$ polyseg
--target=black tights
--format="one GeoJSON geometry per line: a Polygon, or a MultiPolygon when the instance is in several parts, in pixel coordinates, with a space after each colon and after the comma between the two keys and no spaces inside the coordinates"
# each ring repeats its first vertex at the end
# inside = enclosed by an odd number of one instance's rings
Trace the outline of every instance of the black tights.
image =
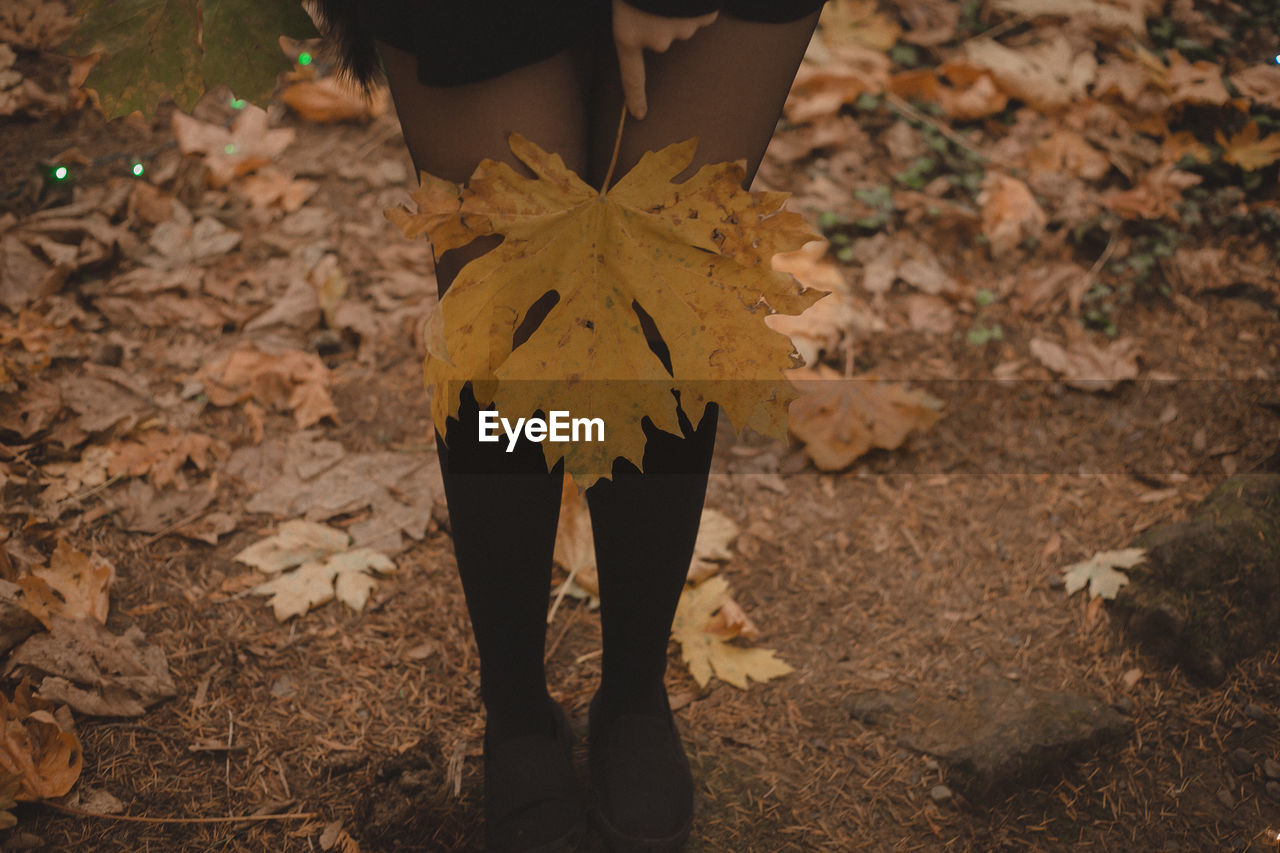
{"type": "MultiPolygon", "coordinates": [[[[482,698],[488,714],[488,735],[496,739],[552,729],[543,661],[548,595],[563,473],[560,463],[548,473],[540,445],[521,439],[508,454],[505,442],[478,442],[478,407],[467,386],[458,419],[448,421],[448,445],[437,436],[457,562],[481,660],[482,698]]],[[[645,424],[644,474],[625,460],[615,463],[612,479],[600,481],[586,492],[593,527],[602,606],[604,714],[630,712],[665,714],[668,707],[663,683],[670,626],[692,556],[715,438],[718,409],[711,405],[696,430],[681,410],[682,438],[645,424]]]]}
{"type": "MultiPolygon", "coordinates": [[[[545,620],[562,478],[559,467],[548,474],[540,446],[522,441],[508,455],[505,442],[479,443],[476,404],[470,397],[448,429],[448,443],[438,442],[458,566],[479,651],[490,738],[551,729],[544,668],[545,620]]],[[[605,713],[666,713],[667,701],[663,683],[670,626],[689,565],[705,493],[717,419],[712,406],[696,428],[682,416],[683,438],[650,427],[642,474],[630,464],[617,462],[612,479],[593,486],[587,494],[594,532],[601,595],[604,647],[602,688],[605,713]]],[[[612,41],[602,33],[595,43],[484,82],[448,87],[426,87],[417,80],[414,55],[387,45],[378,45],[409,150],[417,168],[455,182],[465,182],[482,157],[503,161],[524,172],[506,145],[513,130],[561,156],[569,167],[599,187],[607,170],[622,102],[612,41]]],[[[761,160],[818,16],[780,25],[748,22],[723,14],[715,23],[661,55],[646,55],[648,114],[643,121],[628,120],[615,176],[623,175],[644,153],[696,135],[700,146],[687,175],[703,164],[746,159],[748,184],[761,160]]],[[[496,238],[483,238],[437,259],[437,288],[442,295],[464,264],[496,245],[496,238]]]]}

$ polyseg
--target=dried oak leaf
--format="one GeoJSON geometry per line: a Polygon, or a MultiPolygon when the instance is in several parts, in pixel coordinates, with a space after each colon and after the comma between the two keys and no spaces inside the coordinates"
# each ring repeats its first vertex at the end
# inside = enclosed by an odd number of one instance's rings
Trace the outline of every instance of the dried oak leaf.
{"type": "Polygon", "coordinates": [[[942,402],[922,391],[908,390],[903,384],[881,381],[874,374],[842,379],[840,372],[820,364],[817,370],[804,368],[792,371],[791,376],[802,394],[790,407],[790,430],[805,444],[805,451],[820,470],[839,471],[874,447],[891,450],[900,446],[912,432],[930,429],[941,416],[942,402]]]}
{"type": "Polygon", "coordinates": [[[382,553],[366,548],[347,550],[351,539],[345,532],[316,523],[295,520],[283,523],[276,534],[252,545],[237,554],[235,559],[276,577],[254,588],[256,594],[273,596],[270,603],[278,621],[305,614],[311,609],[336,597],[358,612],[362,610],[377,581],[368,570],[385,574],[395,570],[395,564],[382,553]]]}
{"type": "Polygon", "coordinates": [[[729,641],[738,636],[751,637],[758,635],[756,628],[729,596],[729,583],[721,577],[713,577],[696,586],[686,587],[679,601],[672,628],[672,636],[681,646],[682,658],[700,687],[705,687],[714,676],[740,689],[747,689],[749,678],[761,683],[792,672],[792,667],[776,658],[772,649],[747,648],[731,645],[729,641]]]}
{"type": "Polygon", "coordinates": [[[434,389],[433,412],[437,429],[444,435],[447,417],[457,411],[463,382],[474,380],[477,399],[511,418],[558,410],[605,421],[604,442],[542,442],[548,467],[563,457],[566,470],[585,488],[609,474],[619,456],[641,466],[646,437],[640,423],[647,416],[657,428],[679,435],[676,400],[696,423],[708,402],[716,401],[735,426],[777,436],[785,431],[785,405],[794,395],[781,372],[795,364],[791,342],[762,322],[771,313],[798,314],[823,295],[770,268],[771,256],[818,238],[798,214],[782,210],[785,194],[743,192],[741,163],[707,165],[682,184],[670,182],[692,162],[696,139],[645,154],[635,167],[605,192],[594,189],[566,168],[561,158],[512,133],[510,149],[538,177],[524,178],[507,165],[486,160],[476,169],[466,189],[425,174],[414,197],[422,211],[389,210],[388,217],[410,237],[427,232],[437,254],[491,233],[505,236],[501,245],[465,266],[440,303],[443,339],[432,341],[424,375],[434,389]],[[553,291],[559,299],[524,343],[513,349],[512,337],[534,304],[553,291]],[[650,348],[639,312],[649,317],[670,353],[671,374],[650,348]]]}
{"type": "Polygon", "coordinates": [[[29,685],[24,682],[16,688],[12,701],[0,693],[0,767],[5,777],[3,792],[7,801],[31,801],[62,796],[72,789],[80,774],[83,761],[82,748],[64,709],[58,714],[51,712],[52,704],[32,696],[29,685]],[[12,776],[20,778],[17,790],[13,789],[12,776]]]}

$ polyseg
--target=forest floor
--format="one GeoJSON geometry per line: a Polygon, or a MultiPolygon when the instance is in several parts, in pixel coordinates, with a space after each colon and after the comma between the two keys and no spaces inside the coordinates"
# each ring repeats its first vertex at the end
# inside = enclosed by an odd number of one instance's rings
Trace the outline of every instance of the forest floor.
{"type": "MultiPolygon", "coordinates": [[[[775,141],[760,182],[796,193],[795,204],[833,237],[825,267],[845,280],[843,323],[805,331],[827,364],[925,389],[944,404],[938,424],[832,472],[816,471],[800,443],[737,435],[722,422],[707,502],[741,530],[721,574],[791,674],[745,689],[694,682],[673,642],[667,681],[698,785],[692,851],[1019,849],[1269,850],[1280,833],[1280,803],[1260,771],[1232,768],[1233,749],[1280,761],[1280,648],[1243,660],[1215,687],[1199,686],[1125,644],[1101,600],[1065,593],[1059,581],[1065,565],[1130,543],[1152,525],[1182,519],[1228,475],[1252,470],[1279,448],[1280,310],[1275,231],[1257,223],[1275,199],[1276,165],[1245,195],[1223,178],[1197,199],[1203,220],[1116,216],[1111,194],[1139,184],[1137,143],[1109,148],[1110,177],[1071,178],[1093,197],[1091,213],[1062,214],[1069,192],[1045,199],[1046,220],[1023,214],[1013,244],[1002,245],[991,194],[977,200],[985,175],[930,190],[891,177],[919,166],[946,118],[896,111],[890,98],[839,112],[840,138],[812,145],[813,126],[792,114],[775,141]],[[849,700],[864,691],[904,691],[937,700],[962,697],[989,678],[1090,697],[1121,711],[1133,729],[1117,742],[987,799],[967,799],[929,755],[903,746],[894,727],[856,720],[849,700]],[[1110,388],[1084,391],[1035,355],[1034,339],[1090,344],[1110,388]],[[1064,266],[1088,276],[1081,292],[1035,290],[1064,266]],[[899,259],[887,282],[869,270],[888,255],[899,259]]],[[[115,566],[108,630],[136,627],[165,654],[177,693],[133,718],[76,716],[84,758],[75,805],[105,790],[128,814],[177,822],[81,817],[31,803],[1,844],[79,851],[344,849],[371,851],[480,849],[481,732],[477,660],[447,530],[435,497],[386,490],[413,520],[391,520],[395,572],[381,577],[362,613],[334,601],[282,623],[251,589],[262,578],[233,557],[321,499],[310,494],[291,514],[251,509],[272,471],[327,453],[326,465],[396,453],[410,471],[435,457],[419,336],[435,294],[427,243],[405,240],[381,213],[406,201],[413,173],[392,111],[347,124],[310,122],[273,103],[270,122],[296,134],[272,159],[278,189],[206,185],[203,158],[177,153],[167,107],[153,120],[106,123],[87,107],[9,121],[0,150],[10,236],[39,224],[41,215],[102,221],[41,232],[85,249],[108,228],[116,247],[0,313],[0,523],[15,571],[44,564],[60,539],[115,566]],[[249,341],[261,352],[317,355],[333,411],[311,422],[292,389],[311,381],[250,365],[255,396],[216,406],[208,387],[217,366],[249,341]],[[89,452],[160,428],[209,440],[168,478],[86,474],[89,452]],[[75,186],[22,178],[50,160],[73,163],[75,186]],[[310,818],[200,823],[195,818],[288,813],[310,818]],[[144,181],[121,175],[136,157],[147,165],[144,181]]],[[[599,617],[583,600],[565,598],[548,628],[548,684],[581,735],[599,675],[599,617]]],[[[353,486],[350,505],[322,517],[340,528],[381,521],[390,504],[353,486]]],[[[1034,121],[1012,107],[1000,121],[966,123],[966,145],[993,146],[1034,121]]],[[[216,127],[237,113],[213,94],[194,113],[216,127]]],[[[927,179],[949,178],[959,148],[944,146],[927,179]]],[[[22,55],[24,74],[53,78],[48,59],[22,55]]],[[[995,173],[992,160],[964,167],[995,173]]]]}

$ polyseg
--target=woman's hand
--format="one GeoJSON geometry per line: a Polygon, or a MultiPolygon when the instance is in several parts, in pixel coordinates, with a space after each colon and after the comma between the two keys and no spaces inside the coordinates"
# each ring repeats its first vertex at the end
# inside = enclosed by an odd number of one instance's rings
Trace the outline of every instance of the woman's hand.
{"type": "Polygon", "coordinates": [[[665,52],[676,39],[688,39],[699,29],[710,24],[716,19],[718,12],[690,18],[677,18],[660,16],[642,11],[621,0],[612,0],[612,24],[625,102],[628,109],[636,119],[643,119],[647,111],[647,102],[645,92],[645,73],[643,51],[665,52]]]}

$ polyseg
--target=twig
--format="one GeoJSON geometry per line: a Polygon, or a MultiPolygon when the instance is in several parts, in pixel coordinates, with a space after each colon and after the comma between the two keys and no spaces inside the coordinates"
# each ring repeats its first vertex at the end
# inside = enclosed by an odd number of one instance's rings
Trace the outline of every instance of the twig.
{"type": "Polygon", "coordinates": [[[549,610],[547,617],[547,624],[550,625],[553,621],[560,604],[564,597],[570,585],[574,580],[579,570],[580,566],[575,566],[570,572],[565,581],[560,585],[555,599],[549,610]]]}
{"type": "Polygon", "coordinates": [[[56,811],[79,817],[97,818],[128,822],[163,824],[198,824],[256,822],[274,820],[289,820],[314,818],[320,816],[317,812],[217,817],[184,817],[162,818],[142,816],[118,815],[110,815],[85,811],[46,800],[41,800],[40,803],[56,811]]]}

